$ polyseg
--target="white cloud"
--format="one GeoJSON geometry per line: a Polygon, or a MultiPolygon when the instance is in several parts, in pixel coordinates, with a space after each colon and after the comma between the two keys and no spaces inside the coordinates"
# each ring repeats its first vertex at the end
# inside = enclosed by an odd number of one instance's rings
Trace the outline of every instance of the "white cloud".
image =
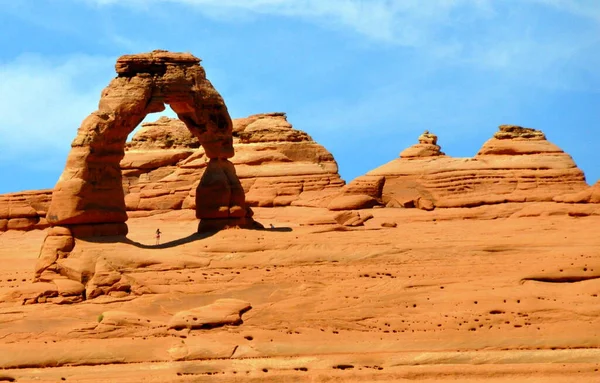
{"type": "Polygon", "coordinates": [[[597,83],[598,77],[594,64],[600,61],[600,0],[518,0],[506,1],[484,0],[290,0],[84,0],[101,7],[110,5],[143,8],[150,12],[157,4],[176,4],[186,5],[206,15],[227,22],[237,22],[239,14],[281,16],[302,19],[337,30],[351,31],[373,42],[411,48],[414,55],[422,55],[430,61],[436,61],[438,66],[455,65],[485,69],[530,82],[535,86],[557,89],[589,89],[595,86],[575,72],[583,71],[597,83]],[[574,30],[564,30],[564,26],[554,26],[552,16],[545,22],[548,11],[554,11],[560,20],[570,17],[581,20],[574,30]]]}
{"type": "Polygon", "coordinates": [[[338,28],[348,28],[376,40],[391,42],[407,46],[415,46],[423,44],[429,37],[429,29],[446,24],[453,9],[467,5],[471,9],[484,14],[490,11],[489,0],[440,0],[436,1],[408,0],[399,1],[387,0],[338,0],[334,1],[318,0],[85,0],[99,6],[115,5],[122,6],[132,6],[150,11],[153,5],[163,3],[177,3],[194,7],[199,11],[209,16],[224,20],[232,20],[232,14],[243,12],[259,15],[276,15],[306,19],[338,28]]]}
{"type": "Polygon", "coordinates": [[[16,154],[21,156],[50,157],[63,156],[67,152],[81,122],[88,114],[97,109],[101,89],[106,86],[112,77],[114,58],[79,55],[75,55],[64,58],[52,58],[30,54],[21,56],[9,62],[0,62],[0,115],[2,119],[0,126],[0,152],[2,157],[10,158],[16,154]]]}
{"type": "MultiPolygon", "coordinates": [[[[117,57],[81,55],[72,55],[64,57],[51,57],[28,53],[8,62],[0,62],[0,115],[2,119],[0,123],[0,161],[14,162],[17,157],[20,166],[33,171],[54,172],[62,167],[78,128],[86,117],[97,109],[102,89],[107,86],[114,76],[114,63],[117,57]]],[[[175,113],[168,107],[164,112],[149,114],[144,121],[153,121],[163,114],[175,118],[175,113]]]]}
{"type": "Polygon", "coordinates": [[[600,2],[596,0],[519,0],[513,3],[490,0],[339,0],[332,1],[324,0],[84,0],[99,6],[115,5],[136,7],[151,10],[152,5],[164,3],[177,3],[194,7],[201,12],[224,20],[231,19],[232,12],[246,12],[255,14],[287,16],[308,19],[321,23],[349,28],[374,39],[397,43],[408,46],[416,46],[426,43],[432,36],[453,24],[477,19],[493,17],[500,6],[535,5],[550,7],[588,19],[600,21],[600,2]]]}

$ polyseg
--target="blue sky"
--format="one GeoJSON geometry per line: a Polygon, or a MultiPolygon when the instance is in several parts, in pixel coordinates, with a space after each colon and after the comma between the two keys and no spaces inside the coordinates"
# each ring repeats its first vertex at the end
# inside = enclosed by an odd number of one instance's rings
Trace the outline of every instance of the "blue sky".
{"type": "Polygon", "coordinates": [[[0,193],[53,187],[63,168],[70,144],[82,120],[97,107],[100,92],[114,76],[114,62],[119,55],[161,49],[190,52],[202,59],[208,77],[225,99],[232,117],[272,111],[287,112],[289,121],[329,149],[337,159],[342,177],[347,181],[395,158],[426,129],[438,134],[443,151],[454,157],[473,156],[500,124],[516,124],[543,130],[549,139],[573,156],[591,184],[600,177],[600,0],[159,0],[0,0],[0,193]]]}

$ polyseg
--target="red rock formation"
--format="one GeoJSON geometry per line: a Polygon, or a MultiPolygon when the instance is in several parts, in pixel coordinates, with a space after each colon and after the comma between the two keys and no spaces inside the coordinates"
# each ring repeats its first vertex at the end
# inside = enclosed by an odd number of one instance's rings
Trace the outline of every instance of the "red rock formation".
{"type": "Polygon", "coordinates": [[[412,146],[406,149],[399,154],[401,158],[429,157],[437,156],[441,156],[446,155],[440,150],[441,148],[437,144],[437,135],[433,134],[426,130],[418,139],[419,143],[412,146]]]}
{"type": "Polygon", "coordinates": [[[155,247],[148,229],[160,226],[167,242],[185,238],[197,220],[191,210],[128,220],[132,238],[141,242],[79,241],[70,257],[58,259],[60,267],[71,273],[77,261],[95,271],[86,288],[89,297],[102,293],[99,299],[71,306],[60,304],[75,301],[75,295],[83,286],[65,278],[48,283],[29,284],[22,280],[35,257],[32,245],[42,239],[39,232],[0,234],[0,382],[140,382],[243,381],[245,376],[254,381],[351,381],[508,382],[597,382],[600,348],[598,308],[600,281],[599,204],[596,216],[573,220],[563,215],[521,219],[492,219],[507,206],[545,204],[581,208],[591,207],[544,202],[528,204],[506,204],[468,209],[438,209],[430,213],[409,209],[375,209],[366,211],[330,213],[329,227],[295,226],[326,211],[312,208],[256,209],[259,217],[280,227],[292,227],[293,232],[230,230],[174,246],[155,247]],[[375,215],[360,227],[340,227],[366,219],[370,214],[375,215]],[[475,212],[493,212],[486,217],[475,212]]]}
{"type": "Polygon", "coordinates": [[[467,207],[508,202],[552,201],[555,196],[582,191],[588,187],[583,174],[569,155],[547,140],[541,131],[509,125],[502,125],[492,139],[488,140],[474,158],[453,158],[422,150],[418,155],[405,155],[367,173],[367,176],[384,176],[386,180],[383,192],[384,200],[392,206],[418,207],[428,210],[438,207],[467,207]]]}
{"type": "MultiPolygon", "coordinates": [[[[238,193],[234,198],[240,199],[240,184],[246,195],[246,203],[251,206],[326,206],[335,195],[339,194],[344,183],[337,172],[337,165],[331,153],[305,133],[292,127],[284,113],[267,113],[233,120],[233,129],[235,156],[230,159],[241,182],[221,185],[238,193]]],[[[210,161],[203,147],[181,120],[162,117],[154,122],[143,123],[141,128],[125,146],[125,154],[120,163],[126,208],[130,215],[139,215],[177,209],[196,209],[198,200],[205,204],[213,204],[217,199],[206,198],[205,194],[211,187],[201,193],[205,197],[198,197],[197,189],[210,161]]],[[[344,195],[363,194],[370,196],[368,203],[381,198],[382,179],[376,178],[365,183],[348,185],[344,190],[344,195]]],[[[51,191],[46,191],[45,205],[37,210],[47,211],[50,200],[51,191]]],[[[214,217],[223,215],[219,210],[219,206],[214,206],[214,217]]],[[[84,225],[78,225],[77,231],[84,229],[84,225]]],[[[222,169],[217,169],[217,180],[222,169]]],[[[32,195],[38,195],[33,192],[26,192],[32,195]]],[[[8,195],[0,197],[8,199],[8,195]]]]}
{"type": "Polygon", "coordinates": [[[326,205],[329,210],[350,210],[371,208],[375,206],[382,205],[382,193],[385,181],[385,177],[377,176],[364,176],[356,179],[342,188],[339,194],[337,195],[326,205]]]}
{"type": "MultiPolygon", "coordinates": [[[[48,221],[54,225],[109,224],[121,224],[122,230],[126,233],[126,226],[122,224],[127,220],[121,177],[120,162],[123,158],[125,142],[128,135],[144,118],[147,114],[164,110],[165,104],[169,104],[190,131],[202,145],[208,158],[219,160],[209,171],[218,173],[229,168],[227,159],[233,157],[232,134],[232,123],[222,98],[206,78],[204,70],[199,64],[200,60],[190,54],[156,51],[145,54],[123,56],[117,60],[116,71],[118,75],[103,92],[99,105],[99,109],[84,120],[72,145],[65,169],[54,190],[52,201],[47,216],[48,221]]],[[[220,199],[220,206],[211,205],[214,210],[227,211],[226,218],[239,219],[239,210],[247,211],[242,197],[231,200],[220,199]]],[[[202,219],[212,219],[215,213],[205,210],[198,210],[198,217],[202,219]]],[[[208,193],[208,197],[221,198],[220,194],[208,193]]],[[[172,158],[163,159],[157,163],[168,163],[172,158]]]]}
{"type": "Polygon", "coordinates": [[[176,313],[169,321],[168,326],[171,329],[197,329],[215,327],[225,325],[238,325],[242,323],[241,315],[251,309],[251,303],[236,299],[220,299],[209,305],[196,308],[176,313]]]}
{"type": "Polygon", "coordinates": [[[42,229],[49,226],[45,218],[51,197],[52,190],[40,190],[38,191],[29,191],[0,195],[0,231],[11,230],[21,230],[42,229]]]}
{"type": "MultiPolygon", "coordinates": [[[[226,172],[235,171],[246,194],[246,203],[251,206],[280,206],[295,205],[314,206],[340,190],[344,183],[339,176],[336,162],[331,154],[304,132],[292,128],[284,113],[269,113],[233,120],[233,129],[235,156],[230,160],[236,168],[222,169],[226,172]]],[[[132,211],[139,210],[155,211],[198,207],[200,202],[204,204],[213,203],[203,196],[199,196],[197,189],[199,179],[208,168],[212,168],[217,163],[209,161],[202,147],[194,149],[199,145],[180,120],[163,117],[156,122],[142,125],[142,130],[132,138],[121,164],[127,209],[132,211]]],[[[240,186],[233,182],[232,186],[233,198],[240,198],[240,186]]],[[[212,183],[224,178],[224,173],[219,173],[210,178],[212,183]]]]}
{"type": "MultiPolygon", "coordinates": [[[[201,219],[199,229],[218,229],[230,226],[260,226],[252,220],[252,212],[245,202],[244,193],[232,163],[228,159],[233,157],[232,122],[222,98],[206,78],[204,70],[199,64],[200,60],[190,54],[156,51],[145,54],[123,56],[117,60],[116,71],[118,75],[103,91],[98,109],[83,121],[73,142],[64,171],[54,189],[46,217],[49,223],[54,226],[44,241],[35,270],[35,280],[40,281],[53,281],[58,287],[58,295],[79,298],[86,293],[94,295],[129,291],[131,286],[125,282],[115,281],[109,286],[102,286],[93,280],[98,259],[70,256],[76,243],[73,238],[123,235],[127,233],[127,218],[121,167],[127,137],[148,113],[162,111],[168,103],[196,140],[191,139],[189,134],[174,134],[168,131],[162,133],[161,141],[167,147],[176,148],[202,145],[205,154],[210,161],[199,182],[197,190],[196,217],[201,219]],[[61,292],[64,278],[68,288],[61,292]]],[[[175,163],[192,153],[186,150],[155,157],[144,154],[125,161],[124,169],[140,169],[166,166],[175,163]]],[[[157,141],[147,130],[138,137],[139,146],[150,145],[157,141]]],[[[161,191],[149,193],[160,196],[166,193],[161,191]]]]}
{"type": "Polygon", "coordinates": [[[175,120],[164,116],[153,122],[147,122],[143,123],[141,128],[135,135],[132,141],[126,143],[126,150],[128,150],[130,157],[133,150],[166,149],[195,149],[200,147],[200,143],[183,122],[176,124],[170,123],[175,120]]]}
{"type": "Polygon", "coordinates": [[[247,201],[253,206],[285,206],[290,204],[300,206],[317,206],[321,200],[338,191],[345,184],[339,177],[337,164],[330,152],[304,132],[292,128],[284,113],[271,113],[251,116],[245,119],[236,120],[234,124],[234,135],[238,136],[240,141],[238,157],[232,160],[247,193],[247,201]]]}
{"type": "Polygon", "coordinates": [[[600,180],[596,184],[586,189],[576,193],[573,193],[555,197],[553,200],[557,202],[574,203],[595,203],[600,204],[600,180]]]}

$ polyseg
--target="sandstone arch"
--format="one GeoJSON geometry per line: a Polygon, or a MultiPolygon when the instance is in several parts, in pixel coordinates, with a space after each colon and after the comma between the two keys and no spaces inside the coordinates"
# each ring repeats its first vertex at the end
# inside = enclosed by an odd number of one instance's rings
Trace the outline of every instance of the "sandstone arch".
{"type": "Polygon", "coordinates": [[[246,225],[251,224],[251,211],[245,206],[245,196],[232,164],[227,160],[234,155],[232,140],[232,122],[223,99],[207,79],[199,59],[188,53],[173,53],[165,51],[154,51],[149,53],[123,56],[118,59],[116,65],[117,77],[103,90],[98,108],[83,121],[73,142],[64,170],[55,187],[47,216],[48,222],[54,226],[68,226],[74,231],[96,235],[127,234],[126,214],[119,162],[124,157],[124,147],[127,137],[148,113],[159,112],[168,104],[203,146],[210,162],[197,191],[196,216],[211,227],[233,224],[246,225]]]}
{"type": "Polygon", "coordinates": [[[232,129],[232,122],[223,99],[207,79],[199,59],[188,53],[173,53],[165,51],[155,51],[148,53],[122,56],[116,61],[117,76],[102,92],[98,108],[83,121],[71,146],[64,170],[53,191],[46,218],[52,227],[44,240],[35,269],[34,281],[52,281],[58,286],[60,295],[71,296],[76,301],[86,296],[91,297],[107,293],[115,289],[129,291],[131,285],[118,272],[105,265],[107,261],[92,254],[72,255],[78,237],[122,236],[127,234],[127,218],[120,165],[127,137],[142,121],[148,113],[159,112],[169,105],[204,148],[209,162],[196,191],[196,217],[200,219],[198,230],[212,230],[232,226],[262,228],[260,224],[252,220],[252,210],[246,205],[244,191],[232,164],[228,159],[234,156],[232,129]],[[99,273],[119,276],[108,285],[98,282],[93,276],[99,273]],[[66,279],[71,281],[66,292],[60,292],[60,288],[66,279]]]}

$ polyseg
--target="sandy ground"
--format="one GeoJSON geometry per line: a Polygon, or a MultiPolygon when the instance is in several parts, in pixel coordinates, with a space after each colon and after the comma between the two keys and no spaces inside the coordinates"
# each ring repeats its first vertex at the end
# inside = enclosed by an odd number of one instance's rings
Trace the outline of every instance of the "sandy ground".
{"type": "MultiPolygon", "coordinates": [[[[433,221],[427,213],[401,209],[373,209],[375,219],[366,228],[344,229],[331,225],[303,226],[325,211],[305,208],[256,209],[256,218],[269,229],[262,231],[232,229],[205,236],[193,235],[198,224],[190,211],[129,219],[129,241],[109,239],[76,242],[76,252],[123,259],[160,259],[121,271],[146,289],[145,295],[105,296],[74,304],[45,304],[23,305],[12,300],[0,305],[0,381],[152,382],[245,381],[301,382],[398,381],[448,382],[600,382],[600,216],[574,218],[562,216],[484,220],[455,219],[433,221]],[[179,331],[167,328],[169,320],[178,312],[207,305],[227,297],[249,302],[253,308],[242,314],[243,324],[179,331]],[[112,311],[143,319],[144,325],[125,320],[115,325],[103,324],[103,317],[112,311]],[[161,244],[155,247],[153,234],[158,226],[163,233],[161,244]],[[396,228],[379,228],[381,221],[397,222],[396,228]]],[[[35,261],[44,235],[44,231],[0,233],[0,297],[30,285],[35,261]]]]}

